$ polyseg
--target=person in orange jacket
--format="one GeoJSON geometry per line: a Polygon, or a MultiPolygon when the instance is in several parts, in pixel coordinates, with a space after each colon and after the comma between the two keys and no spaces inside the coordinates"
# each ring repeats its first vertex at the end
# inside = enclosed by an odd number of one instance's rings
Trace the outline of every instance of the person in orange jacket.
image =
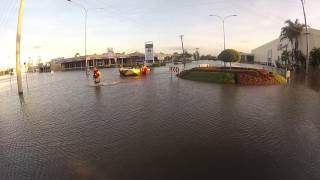
{"type": "Polygon", "coordinates": [[[94,81],[96,84],[101,82],[100,81],[101,74],[98,68],[94,67],[93,75],[94,81]]]}
{"type": "Polygon", "coordinates": [[[146,75],[148,72],[148,68],[145,64],[144,67],[142,69],[142,74],[146,75]]]}

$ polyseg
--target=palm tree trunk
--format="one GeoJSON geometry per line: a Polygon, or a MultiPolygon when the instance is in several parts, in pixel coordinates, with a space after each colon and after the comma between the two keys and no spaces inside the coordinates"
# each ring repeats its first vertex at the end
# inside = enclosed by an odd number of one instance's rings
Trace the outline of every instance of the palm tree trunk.
{"type": "Polygon", "coordinates": [[[292,49],[291,58],[291,62],[288,63],[289,67],[289,69],[292,68],[290,67],[294,60],[294,48],[295,50],[293,41],[291,41],[292,49]]]}

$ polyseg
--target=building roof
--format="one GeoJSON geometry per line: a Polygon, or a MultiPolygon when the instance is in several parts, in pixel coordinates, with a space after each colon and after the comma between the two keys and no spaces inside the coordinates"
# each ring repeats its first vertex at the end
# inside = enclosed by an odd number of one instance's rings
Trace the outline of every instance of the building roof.
{"type": "Polygon", "coordinates": [[[137,51],[134,52],[127,55],[129,56],[132,57],[145,57],[145,54],[141,53],[137,51]]]}
{"type": "MultiPolygon", "coordinates": [[[[137,51],[133,52],[128,54],[122,53],[106,52],[108,53],[98,54],[88,55],[87,58],[88,60],[99,59],[108,59],[121,58],[138,57],[144,58],[145,56],[145,54],[137,51]]],[[[61,63],[65,63],[81,61],[85,60],[85,56],[81,56],[77,57],[65,58],[64,57],[52,59],[51,62],[61,63]]],[[[155,57],[164,56],[170,56],[170,55],[163,53],[155,53],[155,57]]]]}
{"type": "MultiPolygon", "coordinates": [[[[263,44],[264,45],[261,45],[258,47],[251,50],[253,51],[257,49],[261,48],[265,46],[267,46],[274,43],[278,42],[280,44],[282,42],[280,36],[279,37],[273,40],[263,44]]],[[[316,34],[320,32],[320,30],[312,28],[309,28],[309,30],[308,28],[309,34],[313,35],[311,34],[316,34]]],[[[305,31],[305,29],[302,29],[304,30],[300,33],[302,34],[306,34],[305,31]]],[[[278,48],[284,47],[286,46],[281,44],[281,47],[278,48]]],[[[284,40],[283,40],[284,42],[286,41],[284,40]]]]}

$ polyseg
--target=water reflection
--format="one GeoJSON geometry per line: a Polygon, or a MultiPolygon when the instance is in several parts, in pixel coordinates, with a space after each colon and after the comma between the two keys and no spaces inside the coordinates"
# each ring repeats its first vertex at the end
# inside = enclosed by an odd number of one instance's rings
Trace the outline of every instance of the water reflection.
{"type": "Polygon", "coordinates": [[[316,91],[320,92],[320,70],[318,69],[312,69],[309,75],[308,80],[308,86],[316,91]]]}
{"type": "Polygon", "coordinates": [[[24,95],[23,94],[19,94],[19,98],[21,107],[22,109],[22,105],[23,106],[25,102],[24,99],[24,95]]]}
{"type": "Polygon", "coordinates": [[[97,101],[101,100],[102,98],[102,96],[101,91],[102,87],[98,85],[94,87],[95,91],[95,93],[97,101]]]}

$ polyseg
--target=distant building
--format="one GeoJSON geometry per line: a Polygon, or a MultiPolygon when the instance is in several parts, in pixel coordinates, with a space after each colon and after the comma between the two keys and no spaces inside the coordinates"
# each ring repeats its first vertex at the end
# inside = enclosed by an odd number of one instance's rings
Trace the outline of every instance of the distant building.
{"type": "MultiPolygon", "coordinates": [[[[109,49],[108,48],[108,52],[100,55],[96,54],[87,56],[88,65],[90,68],[97,67],[104,68],[114,66],[123,65],[132,66],[138,64],[143,64],[145,60],[145,54],[139,52],[135,52],[127,54],[123,53],[114,53],[113,50],[109,49]]],[[[61,58],[53,59],[50,64],[52,70],[56,71],[63,70],[61,71],[78,70],[84,70],[86,67],[85,56],[75,56],[77,57],[67,58],[61,58]]],[[[158,61],[158,57],[155,57],[155,61],[158,61]]]]}
{"type": "Polygon", "coordinates": [[[0,69],[0,76],[2,76],[9,75],[13,73],[13,69],[8,69],[2,68],[4,69],[0,69]]]}
{"type": "MultiPolygon", "coordinates": [[[[263,64],[268,65],[275,65],[275,61],[280,61],[282,52],[286,50],[291,52],[291,45],[289,41],[287,40],[280,41],[280,37],[276,39],[271,41],[257,48],[252,50],[252,54],[254,55],[254,59],[255,63],[263,64]]],[[[310,28],[309,31],[309,47],[310,52],[313,48],[319,48],[320,46],[320,30],[318,30],[310,28]]],[[[306,33],[304,29],[303,31],[298,39],[299,45],[299,50],[305,55],[307,54],[306,49],[306,33]]]]}
{"type": "Polygon", "coordinates": [[[39,71],[41,73],[51,72],[51,64],[49,63],[42,63],[38,65],[39,71]]]}
{"type": "Polygon", "coordinates": [[[136,51],[136,52],[131,53],[127,55],[127,60],[128,62],[126,63],[133,64],[140,63],[140,64],[144,63],[145,59],[145,54],[141,53],[136,51]]]}
{"type": "Polygon", "coordinates": [[[160,52],[161,53],[156,53],[155,56],[157,60],[161,63],[165,62],[168,58],[172,56],[172,55],[167,54],[160,52]]]}
{"type": "Polygon", "coordinates": [[[240,63],[253,64],[254,64],[254,55],[249,53],[245,53],[241,52],[240,55],[241,59],[240,57],[240,63]]]}
{"type": "Polygon", "coordinates": [[[61,65],[61,61],[64,60],[64,57],[60,57],[58,58],[52,59],[50,63],[51,70],[54,71],[61,71],[61,67],[62,69],[61,65]]]}

